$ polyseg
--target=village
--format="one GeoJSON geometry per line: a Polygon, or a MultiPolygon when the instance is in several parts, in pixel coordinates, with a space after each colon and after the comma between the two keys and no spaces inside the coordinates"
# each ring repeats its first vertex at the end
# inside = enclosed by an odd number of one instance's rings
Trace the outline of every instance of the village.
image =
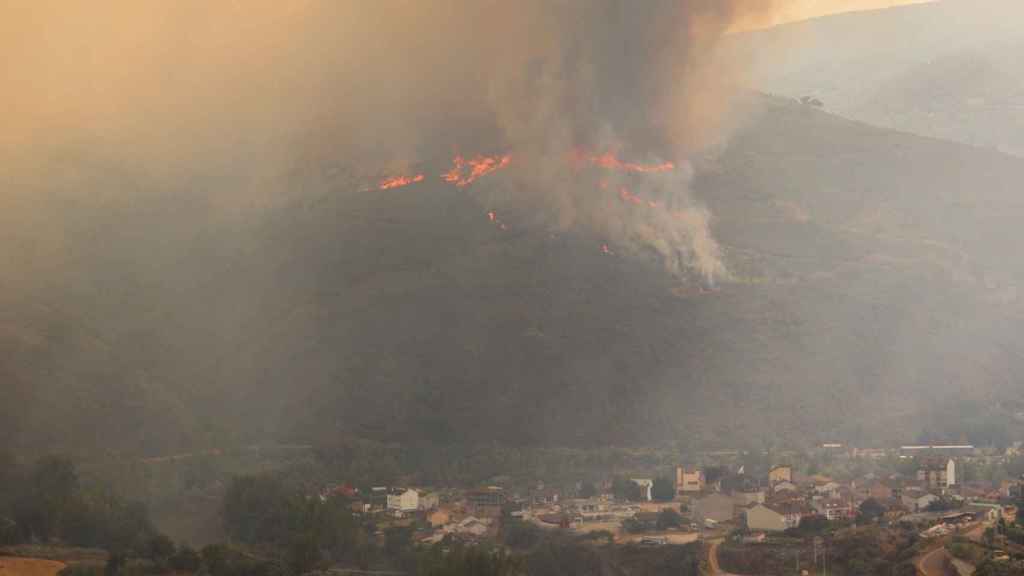
{"type": "Polygon", "coordinates": [[[320,498],[346,497],[356,514],[375,523],[381,536],[388,528],[407,527],[419,543],[500,541],[510,529],[523,526],[552,531],[559,530],[598,542],[655,546],[704,543],[710,546],[712,573],[718,570],[714,551],[720,542],[736,547],[799,542],[801,537],[817,546],[827,530],[860,524],[899,525],[912,531],[924,542],[957,536],[991,544],[997,537],[998,527],[1014,520],[1021,482],[1016,477],[995,481],[968,478],[966,471],[1003,457],[968,445],[905,446],[889,449],[861,449],[826,443],[816,450],[838,463],[872,470],[863,474],[808,474],[782,456],[759,471],[750,471],[729,452],[715,454],[718,464],[702,466],[678,464],[671,475],[613,476],[596,483],[582,480],[569,487],[549,486],[540,481],[528,486],[490,485],[464,489],[377,486],[361,490],[343,483],[323,489],[320,498]],[[878,461],[898,462],[903,472],[885,472],[878,461]]]}

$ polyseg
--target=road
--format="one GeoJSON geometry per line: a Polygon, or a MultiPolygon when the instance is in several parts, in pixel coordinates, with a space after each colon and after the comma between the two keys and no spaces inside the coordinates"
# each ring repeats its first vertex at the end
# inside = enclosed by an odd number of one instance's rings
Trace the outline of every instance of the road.
{"type": "Polygon", "coordinates": [[[718,547],[722,542],[721,538],[717,540],[709,541],[710,545],[708,555],[708,563],[711,576],[738,576],[724,571],[720,567],[718,560],[718,547]]]}
{"type": "Polygon", "coordinates": [[[957,576],[946,570],[946,564],[947,553],[944,546],[939,546],[920,556],[915,560],[914,564],[920,576],[957,576]]]}

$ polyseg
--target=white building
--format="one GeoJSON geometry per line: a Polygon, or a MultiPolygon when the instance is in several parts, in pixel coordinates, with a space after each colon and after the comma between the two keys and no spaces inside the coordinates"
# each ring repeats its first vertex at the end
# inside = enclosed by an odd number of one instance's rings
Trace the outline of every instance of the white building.
{"type": "Polygon", "coordinates": [[[956,464],[953,459],[949,459],[946,465],[946,488],[956,485],[956,464]]]}
{"type": "Polygon", "coordinates": [[[653,480],[648,478],[635,478],[630,480],[640,487],[641,498],[646,501],[652,501],[652,496],[653,480]]]}
{"type": "Polygon", "coordinates": [[[690,493],[703,491],[705,486],[705,477],[703,471],[697,470],[688,471],[682,466],[676,468],[676,490],[679,495],[690,493]]]}
{"type": "Polygon", "coordinates": [[[397,489],[387,495],[387,510],[395,510],[403,512],[413,512],[419,509],[419,495],[417,491],[410,489],[403,490],[397,489]]]}
{"type": "Polygon", "coordinates": [[[420,510],[432,510],[438,507],[440,502],[439,494],[435,493],[429,493],[419,496],[418,501],[418,506],[420,510]]]}

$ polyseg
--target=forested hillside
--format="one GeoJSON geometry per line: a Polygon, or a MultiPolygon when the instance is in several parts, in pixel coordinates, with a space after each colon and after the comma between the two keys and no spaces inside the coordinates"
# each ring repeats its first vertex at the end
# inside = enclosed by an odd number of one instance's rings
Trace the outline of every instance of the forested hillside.
{"type": "Polygon", "coordinates": [[[1019,396],[1012,394],[1024,351],[1016,342],[1022,309],[1017,290],[1024,270],[1015,255],[1017,228],[1024,214],[1015,186],[1024,178],[1024,161],[1003,154],[864,126],[797,104],[751,95],[743,107],[748,118],[722,148],[695,161],[694,194],[708,207],[730,276],[708,285],[668,273],[654,254],[635,256],[583,231],[553,231],[525,211],[499,210],[500,227],[488,216],[512,184],[498,171],[463,189],[430,180],[397,190],[369,190],[343,156],[311,154],[297,163],[282,199],[258,210],[231,213],[211,207],[200,192],[216,184],[199,177],[163,185],[93,154],[71,151],[2,177],[10,184],[34,194],[36,221],[5,222],[2,255],[19,266],[0,267],[0,377],[12,383],[0,424],[16,449],[157,454],[266,439],[318,443],[344,436],[510,444],[734,446],[822,441],[896,442],[925,437],[1001,443],[1018,427],[1019,396]]]}

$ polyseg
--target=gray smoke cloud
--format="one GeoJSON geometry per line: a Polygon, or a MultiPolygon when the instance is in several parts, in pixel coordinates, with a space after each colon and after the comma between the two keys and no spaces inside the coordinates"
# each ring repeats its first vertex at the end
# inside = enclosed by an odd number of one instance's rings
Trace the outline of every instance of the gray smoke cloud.
{"type": "Polygon", "coordinates": [[[735,72],[712,58],[718,39],[736,22],[759,18],[777,8],[767,0],[540,1],[508,2],[459,0],[389,1],[377,2],[144,3],[116,1],[70,5],[45,1],[12,6],[0,29],[7,67],[7,128],[0,141],[8,162],[24,170],[52,151],[72,144],[135,171],[161,189],[186,189],[229,213],[274,203],[298,193],[290,184],[312,157],[365,181],[421,163],[442,167],[453,152],[510,151],[516,160],[501,181],[515,193],[480,184],[480,192],[531,210],[537,221],[554,228],[582,227],[632,253],[654,250],[676,274],[695,270],[708,282],[727,274],[709,227],[710,214],[689,195],[686,159],[720,135],[735,72]],[[582,178],[566,157],[580,149],[597,154],[612,151],[635,162],[678,164],[677,171],[616,181],[613,189],[628,185],[639,196],[658,199],[661,210],[638,210],[628,202],[608,202],[594,178],[582,178]]]}

